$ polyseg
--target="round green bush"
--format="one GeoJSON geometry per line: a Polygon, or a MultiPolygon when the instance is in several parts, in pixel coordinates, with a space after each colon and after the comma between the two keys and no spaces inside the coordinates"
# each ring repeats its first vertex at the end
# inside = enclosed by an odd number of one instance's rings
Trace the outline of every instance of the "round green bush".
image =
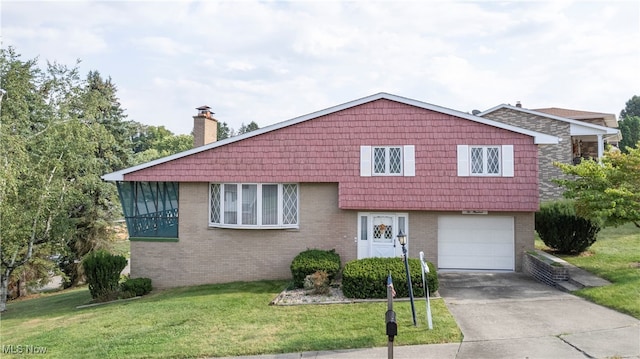
{"type": "MultiPolygon", "coordinates": [[[[398,257],[393,258],[367,258],[348,262],[342,272],[342,287],[343,293],[346,297],[359,299],[376,298],[387,298],[387,279],[390,272],[391,274],[397,297],[409,297],[406,273],[403,259],[398,257]]],[[[419,259],[409,258],[409,265],[414,297],[424,296],[424,291],[421,272],[422,268],[419,259]]],[[[431,295],[437,291],[439,286],[437,274],[435,267],[432,263],[428,262],[429,271],[426,278],[429,291],[431,295]]]]}
{"type": "Polygon", "coordinates": [[[121,291],[127,294],[132,297],[135,296],[141,296],[150,293],[152,289],[152,280],[149,278],[128,278],[125,282],[121,283],[121,291]]]}
{"type": "Polygon", "coordinates": [[[600,230],[599,224],[591,220],[576,215],[575,206],[573,201],[562,200],[542,204],[539,211],[535,215],[535,229],[543,242],[549,247],[559,253],[564,254],[577,254],[583,252],[595,242],[597,235],[600,230]]]}
{"type": "Polygon", "coordinates": [[[292,273],[294,285],[297,289],[303,287],[305,277],[319,271],[325,271],[329,276],[329,280],[333,280],[341,269],[341,261],[339,256],[334,249],[330,250],[309,249],[297,255],[292,262],[290,268],[292,273]]]}

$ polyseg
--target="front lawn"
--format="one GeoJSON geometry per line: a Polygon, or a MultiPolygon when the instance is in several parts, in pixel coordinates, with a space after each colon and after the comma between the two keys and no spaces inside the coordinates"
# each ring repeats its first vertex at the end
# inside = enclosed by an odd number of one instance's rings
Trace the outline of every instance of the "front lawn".
{"type": "MultiPolygon", "coordinates": [[[[153,293],[141,299],[81,309],[74,308],[90,301],[88,289],[78,289],[43,295],[39,298],[10,302],[0,320],[0,335],[3,347],[2,357],[7,357],[8,348],[45,348],[48,358],[172,358],[246,355],[386,346],[384,316],[387,303],[370,303],[292,306],[284,307],[267,305],[287,284],[282,281],[264,281],[179,288],[153,293]]],[[[434,330],[427,330],[424,315],[424,302],[416,300],[419,327],[413,327],[409,302],[396,302],[394,306],[398,320],[398,335],[394,345],[404,345],[455,342],[462,341],[461,333],[441,299],[431,300],[434,330]]]]}
{"type": "MultiPolygon", "coordinates": [[[[610,286],[583,289],[573,293],[599,304],[633,316],[640,319],[640,230],[630,223],[624,226],[605,228],[598,235],[597,240],[585,253],[575,256],[559,256],[564,260],[612,282],[610,286]]],[[[537,241],[535,246],[544,249],[544,245],[541,241],[537,241]]]]}

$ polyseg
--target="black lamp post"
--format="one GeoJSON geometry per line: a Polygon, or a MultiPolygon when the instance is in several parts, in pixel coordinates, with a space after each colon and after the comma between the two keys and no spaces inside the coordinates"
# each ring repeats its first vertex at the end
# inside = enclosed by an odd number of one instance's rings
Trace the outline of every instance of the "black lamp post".
{"type": "Polygon", "coordinates": [[[415,309],[413,292],[410,274],[408,262],[408,258],[406,246],[407,238],[405,234],[400,230],[397,236],[398,242],[401,244],[402,248],[406,273],[408,287],[409,293],[412,312],[413,322],[414,326],[417,326],[416,315],[415,309]]]}

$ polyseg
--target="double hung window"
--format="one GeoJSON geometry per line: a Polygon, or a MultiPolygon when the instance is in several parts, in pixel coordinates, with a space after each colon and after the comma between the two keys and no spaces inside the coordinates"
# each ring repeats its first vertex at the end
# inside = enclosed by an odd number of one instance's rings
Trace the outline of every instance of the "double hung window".
{"type": "Polygon", "coordinates": [[[401,147],[373,147],[373,173],[376,175],[398,175],[402,174],[402,151],[401,147]]]}
{"type": "Polygon", "coordinates": [[[471,161],[470,166],[472,175],[500,175],[500,148],[496,146],[476,147],[470,146],[470,155],[471,161]]]}
{"type": "Polygon", "coordinates": [[[492,146],[466,145],[458,145],[458,176],[489,176],[514,177],[514,149],[513,145],[492,146]]]}
{"type": "Polygon", "coordinates": [[[360,175],[364,177],[377,176],[415,176],[415,146],[411,145],[403,146],[361,146],[360,151],[360,175]]]}

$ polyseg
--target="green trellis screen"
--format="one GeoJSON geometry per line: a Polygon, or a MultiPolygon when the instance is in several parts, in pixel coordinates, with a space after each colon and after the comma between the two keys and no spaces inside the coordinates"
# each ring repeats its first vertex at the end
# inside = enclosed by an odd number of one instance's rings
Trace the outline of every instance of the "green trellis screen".
{"type": "Polygon", "coordinates": [[[130,237],[161,238],[178,238],[178,202],[179,184],[175,182],[118,182],[117,186],[129,234],[130,237]]]}

